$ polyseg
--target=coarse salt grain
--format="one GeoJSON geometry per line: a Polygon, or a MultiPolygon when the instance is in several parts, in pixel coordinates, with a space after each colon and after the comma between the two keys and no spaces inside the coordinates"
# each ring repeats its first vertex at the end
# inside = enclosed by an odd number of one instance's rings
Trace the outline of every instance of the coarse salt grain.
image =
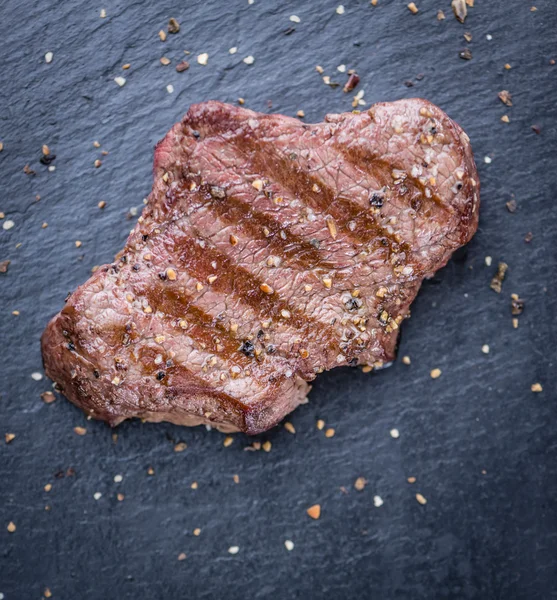
{"type": "Polygon", "coordinates": [[[491,164],[492,160],[489,156],[485,156],[484,158],[484,162],[487,164],[491,164]]]}
{"type": "Polygon", "coordinates": [[[32,379],[36,381],[40,381],[43,379],[43,375],[39,372],[33,372],[31,375],[32,379]]]}
{"type": "Polygon", "coordinates": [[[51,165],[48,167],[48,171],[50,172],[54,172],[56,169],[55,165],[51,165]]]}
{"type": "Polygon", "coordinates": [[[337,70],[342,73],[344,73],[346,70],[346,65],[342,64],[338,66],[337,65],[337,70]]]}
{"type": "Polygon", "coordinates": [[[231,546],[230,548],[229,546],[228,552],[233,555],[237,554],[239,551],[239,547],[237,546],[231,546]]]}
{"type": "Polygon", "coordinates": [[[15,224],[13,220],[6,220],[3,224],[2,226],[4,230],[9,230],[14,227],[15,224]]]}
{"type": "Polygon", "coordinates": [[[98,492],[96,492],[95,494],[94,492],[93,498],[98,501],[102,496],[102,493],[98,492]]]}
{"type": "Polygon", "coordinates": [[[249,65],[253,64],[255,59],[254,58],[254,57],[250,55],[246,57],[243,60],[244,63],[249,65]]]}
{"type": "Polygon", "coordinates": [[[343,5],[339,5],[336,9],[336,13],[340,15],[344,14],[345,13],[345,9],[343,5]]]}
{"type": "Polygon", "coordinates": [[[207,65],[209,56],[207,53],[203,53],[197,56],[197,61],[199,64],[204,66],[207,65]]]}
{"type": "Polygon", "coordinates": [[[107,14],[105,9],[103,9],[105,8],[101,9],[100,14],[100,18],[106,18],[107,14]]]}
{"type": "Polygon", "coordinates": [[[394,428],[390,430],[390,434],[392,438],[397,439],[399,438],[400,434],[398,429],[394,428]]]}
{"type": "Polygon", "coordinates": [[[380,507],[383,505],[383,501],[381,497],[379,495],[375,495],[373,498],[373,502],[375,507],[380,507]]]}
{"type": "Polygon", "coordinates": [[[123,77],[119,76],[113,79],[118,86],[123,87],[126,83],[126,79],[123,77]]]}
{"type": "Polygon", "coordinates": [[[51,63],[53,59],[53,53],[49,51],[49,52],[46,53],[44,57],[47,64],[51,63]]]}
{"type": "Polygon", "coordinates": [[[120,474],[114,476],[114,481],[115,483],[119,483],[122,482],[123,478],[124,477],[120,474]]]}
{"type": "Polygon", "coordinates": [[[284,544],[286,549],[289,551],[292,551],[294,547],[294,543],[290,540],[285,540],[284,544]]]}
{"type": "Polygon", "coordinates": [[[490,349],[489,345],[485,344],[484,344],[481,349],[484,354],[488,354],[490,350],[490,349]]]}
{"type": "Polygon", "coordinates": [[[173,85],[170,84],[166,86],[166,89],[169,94],[172,94],[174,92],[174,88],[173,85]]]}
{"type": "Polygon", "coordinates": [[[229,54],[232,54],[230,55],[237,53],[238,49],[237,47],[231,47],[229,50],[229,54]]]}
{"type": "Polygon", "coordinates": [[[300,23],[301,21],[300,17],[299,17],[296,15],[291,15],[289,18],[290,21],[296,23],[300,23]]]}
{"type": "Polygon", "coordinates": [[[494,38],[492,36],[491,34],[487,34],[486,37],[487,40],[490,41],[494,38]]]}
{"type": "Polygon", "coordinates": [[[487,267],[491,266],[492,262],[492,257],[490,256],[486,256],[484,260],[487,267]]]}

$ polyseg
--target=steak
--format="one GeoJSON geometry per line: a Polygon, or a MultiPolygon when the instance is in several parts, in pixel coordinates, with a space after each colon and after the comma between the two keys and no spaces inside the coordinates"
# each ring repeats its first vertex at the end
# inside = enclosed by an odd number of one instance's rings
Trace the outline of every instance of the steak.
{"type": "Polygon", "coordinates": [[[445,265],[454,251],[469,240],[478,226],[479,182],[467,134],[440,109],[425,100],[413,99],[377,104],[364,112],[328,115],[323,123],[309,125],[287,116],[263,114],[217,102],[195,104],[156,147],[153,188],[141,217],[114,262],[100,268],[67,299],[64,309],[52,319],[41,338],[45,369],[62,392],[90,416],[116,425],[129,417],[187,425],[208,424],[224,431],[240,430],[252,434],[271,428],[306,398],[310,382],[320,372],[343,365],[380,368],[394,359],[399,328],[423,280],[445,265]]]}

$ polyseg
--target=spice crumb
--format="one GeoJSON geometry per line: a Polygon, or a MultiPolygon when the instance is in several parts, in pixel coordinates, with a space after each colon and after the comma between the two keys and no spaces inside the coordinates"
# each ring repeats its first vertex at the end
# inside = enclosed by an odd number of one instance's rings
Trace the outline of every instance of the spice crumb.
{"type": "Polygon", "coordinates": [[[77,435],[84,436],[87,432],[86,428],[80,426],[76,426],[73,430],[77,435]]]}
{"type": "Polygon", "coordinates": [[[223,441],[223,445],[224,447],[228,447],[233,443],[234,439],[233,437],[229,436],[227,436],[223,441]]]}
{"type": "Polygon", "coordinates": [[[418,13],[419,10],[414,2],[412,2],[407,5],[407,8],[414,14],[418,13]]]}
{"type": "Polygon", "coordinates": [[[307,513],[312,519],[316,520],[320,518],[321,512],[321,506],[318,504],[316,504],[307,509],[307,513]]]}
{"type": "Polygon", "coordinates": [[[180,26],[178,22],[175,18],[170,18],[168,24],[168,32],[171,34],[175,34],[179,32],[180,30],[180,26]]]}
{"type": "Polygon", "coordinates": [[[441,371],[439,368],[434,368],[436,369],[431,370],[430,375],[432,379],[436,379],[439,378],[442,372],[441,371]]]}
{"type": "Polygon", "coordinates": [[[174,447],[174,452],[178,452],[176,453],[183,452],[186,448],[187,450],[187,444],[184,442],[178,442],[174,447]]]}
{"type": "Polygon", "coordinates": [[[354,484],[354,488],[358,491],[362,491],[365,487],[367,483],[367,480],[363,477],[359,477],[355,480],[354,484]]]}
{"type": "Polygon", "coordinates": [[[407,478],[407,482],[411,484],[415,483],[416,481],[416,477],[412,476],[411,476],[407,478]]]}
{"type": "Polygon", "coordinates": [[[193,482],[190,487],[194,490],[198,489],[198,484],[197,482],[193,482]]]}
{"type": "Polygon", "coordinates": [[[296,433],[295,426],[294,428],[293,424],[289,422],[285,422],[284,425],[284,427],[289,433],[294,434],[296,433]]]}
{"type": "Polygon", "coordinates": [[[501,121],[505,123],[509,123],[510,121],[509,117],[507,115],[503,115],[501,118],[501,121]]]}
{"type": "Polygon", "coordinates": [[[14,522],[10,521],[8,524],[7,528],[8,532],[13,533],[16,531],[16,526],[14,522]]]}
{"type": "Polygon", "coordinates": [[[538,393],[543,391],[543,388],[541,384],[539,383],[534,383],[533,385],[532,383],[531,390],[533,392],[538,393]]]}
{"type": "Polygon", "coordinates": [[[52,484],[49,483],[44,486],[44,491],[46,492],[50,492],[52,488],[52,484]]]}
{"type": "Polygon", "coordinates": [[[201,531],[201,529],[199,528],[197,528],[193,530],[193,535],[197,537],[200,535],[201,531]]]}
{"type": "Polygon", "coordinates": [[[416,499],[421,505],[425,505],[427,503],[427,499],[420,493],[417,493],[416,495],[416,499]]]}
{"type": "Polygon", "coordinates": [[[167,37],[166,33],[162,30],[161,29],[158,33],[158,35],[161,41],[163,42],[165,41],[167,37]]]}
{"type": "Polygon", "coordinates": [[[233,480],[235,484],[239,484],[240,480],[240,478],[238,474],[234,474],[233,476],[233,480]]]}
{"type": "Polygon", "coordinates": [[[182,561],[186,559],[187,558],[186,554],[182,552],[178,556],[178,561],[182,561]]]}
{"type": "Polygon", "coordinates": [[[403,364],[408,365],[412,364],[411,363],[411,360],[409,356],[403,356],[402,360],[403,364]]]}
{"type": "Polygon", "coordinates": [[[502,288],[502,284],[505,278],[508,267],[506,263],[500,261],[497,272],[492,279],[490,284],[490,288],[497,293],[501,293],[502,288]]]}
{"type": "Polygon", "coordinates": [[[8,444],[12,442],[15,439],[16,435],[17,434],[11,433],[6,433],[5,436],[5,440],[6,444],[8,444]]]}
{"type": "Polygon", "coordinates": [[[316,424],[318,430],[322,430],[323,429],[325,425],[325,421],[321,419],[319,419],[316,424]]]}
{"type": "Polygon", "coordinates": [[[262,448],[266,453],[270,452],[272,447],[272,443],[269,441],[267,441],[262,444],[262,448]]]}
{"type": "Polygon", "coordinates": [[[335,434],[335,429],[333,428],[328,428],[325,432],[325,437],[330,438],[332,438],[335,434]]]}

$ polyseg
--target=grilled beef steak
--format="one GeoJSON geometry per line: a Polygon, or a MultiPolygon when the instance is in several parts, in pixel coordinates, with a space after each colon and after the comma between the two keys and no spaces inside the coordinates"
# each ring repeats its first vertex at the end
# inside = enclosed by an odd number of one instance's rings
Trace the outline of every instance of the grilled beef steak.
{"type": "Polygon", "coordinates": [[[441,110],[427,101],[416,99],[375,105],[360,114],[329,115],[322,124],[308,125],[286,116],[262,114],[216,102],[196,104],[156,147],[153,188],[143,215],[113,263],[102,267],[69,297],[64,308],[49,324],[42,339],[45,369],[66,396],[90,415],[114,425],[129,417],[188,425],[207,423],[226,431],[241,430],[253,434],[270,428],[305,399],[315,374],[342,365],[379,367],[393,359],[398,331],[423,280],[445,264],[453,252],[472,237],[478,222],[479,184],[468,136],[441,110]]]}

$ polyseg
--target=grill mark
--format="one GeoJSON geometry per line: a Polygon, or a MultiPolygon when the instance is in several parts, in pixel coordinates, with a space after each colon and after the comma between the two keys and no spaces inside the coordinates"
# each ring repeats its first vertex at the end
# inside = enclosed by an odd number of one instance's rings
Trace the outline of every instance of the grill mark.
{"type": "Polygon", "coordinates": [[[385,183],[392,183],[392,179],[389,174],[394,170],[398,170],[403,171],[406,175],[405,183],[407,182],[414,186],[420,193],[424,200],[430,200],[446,212],[452,212],[438,195],[434,191],[430,189],[432,195],[429,199],[425,194],[426,187],[418,178],[408,174],[406,170],[400,166],[395,164],[391,164],[377,156],[371,155],[361,147],[355,145],[347,146],[340,144],[335,144],[335,149],[341,153],[346,161],[353,167],[385,183]],[[389,173],[388,177],[384,176],[389,173]]]}
{"type": "Polygon", "coordinates": [[[332,269],[336,266],[326,259],[325,255],[314,246],[302,237],[294,233],[288,228],[272,217],[262,213],[233,195],[227,194],[225,198],[221,200],[214,198],[210,192],[211,184],[200,185],[197,190],[191,192],[188,188],[189,181],[185,180],[183,189],[186,193],[194,195],[202,201],[203,205],[217,214],[220,220],[229,225],[237,226],[253,239],[265,241],[271,250],[289,263],[303,269],[312,269],[317,268],[332,269]],[[280,236],[281,231],[285,232],[286,240],[280,236]],[[267,237],[264,233],[265,227],[270,233],[267,237]]]}
{"type": "Polygon", "coordinates": [[[188,323],[188,327],[184,331],[194,340],[202,343],[206,346],[203,350],[210,354],[214,354],[242,367],[253,366],[255,361],[247,359],[238,349],[242,341],[236,338],[216,319],[198,307],[193,305],[194,298],[189,294],[168,286],[160,286],[148,287],[140,292],[148,299],[150,305],[156,310],[161,310],[168,319],[185,319],[188,323]],[[217,348],[218,343],[223,347],[221,351],[217,348]],[[217,336],[220,340],[217,344],[215,340],[217,336]]]}
{"type": "MultiPolygon", "coordinates": [[[[305,203],[325,215],[329,215],[334,218],[338,229],[349,239],[357,244],[373,244],[379,247],[389,247],[390,251],[410,253],[410,246],[405,242],[399,242],[395,236],[377,223],[373,215],[365,208],[347,199],[338,196],[332,188],[304,169],[296,165],[294,161],[282,155],[267,143],[263,143],[247,132],[225,137],[223,141],[233,143],[240,152],[247,158],[251,170],[280,185],[293,197],[299,197],[305,203]],[[319,187],[319,193],[313,190],[314,185],[319,187]],[[349,222],[354,222],[355,227],[350,229],[349,222]]],[[[226,132],[226,122],[203,123],[213,136],[226,132]]]]}
{"type": "MultiPolygon", "coordinates": [[[[212,247],[202,247],[197,244],[194,239],[181,232],[180,236],[169,236],[167,252],[173,256],[177,256],[177,266],[183,267],[191,276],[197,278],[206,288],[208,276],[215,274],[218,278],[209,286],[215,291],[226,296],[232,294],[251,307],[261,320],[272,320],[277,323],[281,323],[290,328],[295,329],[301,334],[307,334],[319,332],[323,338],[327,340],[327,348],[334,348],[334,333],[332,326],[328,326],[299,311],[299,309],[291,306],[275,292],[268,294],[259,289],[263,282],[246,269],[233,262],[229,257],[212,247]],[[281,317],[281,310],[287,310],[291,315],[287,321],[281,317]],[[211,262],[216,263],[216,268],[212,267],[211,262]]],[[[166,301],[164,297],[158,307],[162,312],[166,312],[166,301]]],[[[202,240],[201,236],[194,228],[194,234],[202,240]]]]}

